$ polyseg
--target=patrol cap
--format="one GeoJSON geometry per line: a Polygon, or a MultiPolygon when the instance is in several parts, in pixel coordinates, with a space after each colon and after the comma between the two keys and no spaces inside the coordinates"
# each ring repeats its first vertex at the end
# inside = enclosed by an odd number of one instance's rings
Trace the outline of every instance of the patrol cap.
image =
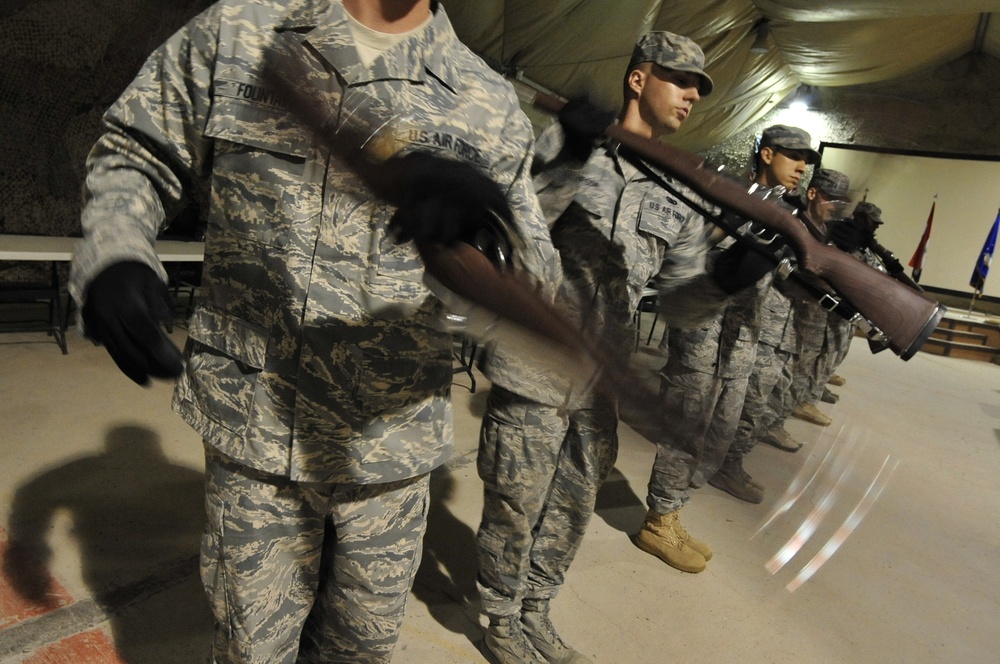
{"type": "Polygon", "coordinates": [[[627,70],[631,71],[640,63],[651,62],[667,69],[698,74],[700,81],[698,91],[700,96],[704,97],[710,94],[714,87],[713,80],[704,72],[704,54],[700,47],[690,38],[665,31],[654,31],[643,34],[637,41],[627,70]]]}
{"type": "Polygon", "coordinates": [[[821,155],[811,147],[811,137],[809,133],[799,128],[785,125],[774,125],[764,130],[761,136],[759,147],[761,149],[765,147],[783,148],[789,150],[801,150],[807,152],[807,164],[816,164],[820,163],[821,155]]]}
{"type": "Polygon", "coordinates": [[[854,216],[863,216],[876,225],[880,225],[884,223],[881,217],[881,210],[878,206],[866,201],[862,201],[857,204],[853,213],[854,216]]]}
{"type": "Polygon", "coordinates": [[[824,194],[827,198],[844,200],[848,200],[849,180],[848,176],[841,172],[831,169],[824,169],[816,169],[809,183],[809,188],[815,188],[824,194]]]}

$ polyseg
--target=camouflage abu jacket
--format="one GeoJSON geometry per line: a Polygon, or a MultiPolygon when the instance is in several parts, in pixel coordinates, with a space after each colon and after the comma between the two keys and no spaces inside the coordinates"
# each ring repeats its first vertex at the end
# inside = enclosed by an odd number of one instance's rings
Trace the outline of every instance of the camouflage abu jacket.
{"type": "Polygon", "coordinates": [[[382,156],[419,148],[472,163],[490,174],[507,193],[522,236],[521,266],[544,281],[558,269],[528,176],[533,134],[510,86],[458,41],[440,5],[428,27],[393,47],[366,68],[359,60],[342,4],[328,0],[225,2],[210,7],[160,47],[104,118],[108,130],[89,155],[84,227],[86,240],[74,259],[72,291],[78,300],[98,271],[119,260],[141,260],[164,274],[153,252],[154,237],[185,203],[191,183],[211,184],[203,282],[208,295],[190,320],[186,371],[175,391],[174,408],[220,452],[248,466],[301,481],[386,482],[426,473],[448,457],[451,440],[451,336],[440,328],[441,305],[422,282],[423,266],[412,243],[397,245],[385,230],[394,209],[376,199],[338,154],[332,155],[260,79],[262,53],[273,41],[298,54],[311,71],[301,85],[320,90],[338,127],[367,135],[382,156]]]}
{"type": "MultiPolygon", "coordinates": [[[[647,283],[655,280],[661,300],[693,296],[704,303],[710,300],[702,289],[687,288],[703,274],[707,248],[705,224],[700,216],[608,146],[596,149],[585,164],[563,159],[564,133],[556,123],[540,135],[533,170],[534,182],[545,218],[550,225],[553,244],[559,252],[563,277],[556,301],[584,331],[601,338],[607,346],[621,352],[621,361],[627,361],[635,340],[632,319],[647,283]]],[[[491,349],[484,370],[490,380],[520,395],[548,405],[586,408],[590,398],[582,381],[533,358],[526,360],[523,348],[505,348],[502,343],[491,349]]]]}

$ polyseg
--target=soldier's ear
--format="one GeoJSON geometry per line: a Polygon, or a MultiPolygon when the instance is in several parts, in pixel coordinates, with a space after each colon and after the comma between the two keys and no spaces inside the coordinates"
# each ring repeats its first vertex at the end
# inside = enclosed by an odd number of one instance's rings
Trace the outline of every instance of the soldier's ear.
{"type": "Polygon", "coordinates": [[[767,146],[760,149],[759,153],[759,157],[762,163],[770,165],[774,159],[775,151],[772,146],[767,146]]]}
{"type": "Polygon", "coordinates": [[[629,72],[626,79],[626,83],[629,89],[636,95],[641,94],[648,76],[648,74],[640,68],[635,68],[629,72]]]}

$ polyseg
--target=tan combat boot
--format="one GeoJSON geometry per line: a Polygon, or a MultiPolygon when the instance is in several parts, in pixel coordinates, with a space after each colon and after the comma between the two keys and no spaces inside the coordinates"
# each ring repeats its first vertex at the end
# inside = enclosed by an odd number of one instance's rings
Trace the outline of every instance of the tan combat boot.
{"type": "Polygon", "coordinates": [[[698,573],[705,569],[706,557],[696,549],[693,543],[704,549],[711,558],[711,550],[706,543],[693,539],[680,524],[677,511],[662,515],[649,509],[643,524],[633,540],[636,546],[642,550],[659,558],[669,565],[679,570],[690,573],[698,573]]]}
{"type": "Polygon", "coordinates": [[[481,652],[491,664],[547,664],[527,639],[523,631],[519,616],[515,614],[503,616],[489,616],[489,623],[483,639],[479,644],[481,652]]]}
{"type": "Polygon", "coordinates": [[[726,492],[743,501],[758,504],[762,502],[764,495],[763,487],[752,479],[742,466],[742,459],[727,459],[712,477],[707,481],[710,485],[726,492]]]}
{"type": "Polygon", "coordinates": [[[832,423],[832,419],[817,409],[816,406],[810,403],[802,403],[797,406],[792,413],[793,416],[806,421],[812,423],[822,426],[827,426],[832,423]]]}
{"type": "Polygon", "coordinates": [[[524,634],[528,641],[534,648],[549,664],[590,664],[590,660],[563,641],[556,631],[549,617],[549,602],[545,600],[535,600],[525,599],[522,605],[521,626],[524,634]]]}
{"type": "Polygon", "coordinates": [[[783,427],[776,427],[768,431],[760,440],[760,441],[784,451],[795,452],[802,448],[803,443],[794,439],[783,427]]]}
{"type": "Polygon", "coordinates": [[[834,386],[842,386],[846,384],[846,379],[838,375],[834,374],[827,382],[834,386]]]}

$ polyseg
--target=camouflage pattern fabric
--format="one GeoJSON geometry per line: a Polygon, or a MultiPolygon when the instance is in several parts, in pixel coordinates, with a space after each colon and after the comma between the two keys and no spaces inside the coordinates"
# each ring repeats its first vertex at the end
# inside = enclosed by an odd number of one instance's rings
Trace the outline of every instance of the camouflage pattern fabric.
{"type": "Polygon", "coordinates": [[[659,514],[668,514],[681,508],[689,501],[694,490],[702,486],[722,464],[736,429],[749,377],[727,378],[689,368],[671,354],[662,373],[663,392],[665,407],[684,414],[684,419],[671,434],[671,440],[656,441],[657,450],[648,486],[647,506],[659,514]],[[683,445],[694,446],[700,451],[696,457],[682,450],[683,445]]]}
{"type": "MultiPolygon", "coordinates": [[[[763,364],[781,355],[791,356],[785,349],[795,349],[795,330],[791,313],[791,301],[783,291],[783,284],[771,272],[756,284],[735,294],[720,320],[712,327],[694,331],[669,331],[669,354],[664,373],[669,377],[672,366],[681,373],[676,383],[683,385],[681,379],[689,368],[734,381],[733,385],[724,392],[729,395],[729,404],[706,402],[704,407],[717,418],[729,418],[711,423],[712,428],[729,433],[720,458],[713,455],[714,469],[702,464],[703,472],[714,473],[727,454],[738,455],[740,449],[753,446],[739,437],[749,435],[756,424],[742,421],[746,401],[760,398],[760,406],[752,407],[751,412],[759,418],[767,417],[768,395],[778,381],[782,367],[763,364]],[[778,373],[773,377],[768,373],[775,368],[778,373]],[[761,399],[759,392],[767,390],[761,399]],[[734,406],[737,393],[739,404],[734,406]],[[738,450],[729,450],[735,444],[738,450]]],[[[683,481],[689,472],[681,467],[668,468],[669,458],[682,465],[689,461],[681,455],[667,451],[661,463],[659,452],[650,481],[650,487],[657,486],[661,496],[669,490],[671,496],[683,497],[691,491],[672,482],[683,481]]],[[[784,190],[780,187],[773,190],[761,189],[755,194],[784,207],[790,207],[781,196],[784,190]]],[[[657,499],[651,488],[647,503],[680,507],[683,503],[681,498],[657,499]]],[[[688,397],[689,402],[696,402],[702,395],[694,394],[688,397]]],[[[720,243],[716,251],[725,249],[726,243],[720,243]]],[[[707,446],[714,443],[705,439],[703,444],[707,446]]]]}
{"type": "Polygon", "coordinates": [[[794,301],[793,306],[793,314],[798,342],[798,351],[793,362],[793,381],[791,387],[792,398],[797,404],[818,402],[823,386],[820,381],[826,365],[825,356],[830,349],[828,337],[828,313],[816,303],[800,301],[794,301]]]}
{"type": "MultiPolygon", "coordinates": [[[[485,488],[483,515],[477,538],[480,561],[478,583],[484,609],[493,616],[519,613],[523,600],[552,598],[561,586],[593,512],[597,491],[613,466],[617,450],[617,408],[611,397],[594,394],[562,377],[557,370],[545,371],[521,347],[507,348],[501,342],[491,347],[483,370],[493,383],[483,421],[478,461],[485,488]]],[[[562,263],[563,280],[556,300],[580,327],[620,353],[620,361],[626,362],[635,341],[631,319],[647,283],[657,275],[663,297],[671,297],[704,273],[705,231],[702,219],[617,154],[612,147],[595,150],[585,165],[562,159],[563,132],[557,124],[539,138],[534,181],[562,263]]]]}
{"type": "Polygon", "coordinates": [[[274,40],[315,69],[300,85],[322,92],[339,129],[370,137],[366,148],[383,156],[418,149],[470,162],[488,173],[506,190],[527,250],[519,258],[539,279],[558,279],[558,266],[529,181],[531,130],[510,86],[458,42],[442,8],[422,32],[397,45],[366,69],[359,61],[340,2],[221,2],[203,13],[153,55],[135,81],[104,118],[109,128],[90,154],[84,225],[87,238],[74,263],[73,292],[78,301],[92,278],[108,263],[140,259],[164,274],[151,249],[154,236],[185,202],[185,182],[210,182],[211,192],[203,281],[208,295],[190,320],[187,370],[175,394],[175,409],[208,440],[228,456],[257,469],[302,481],[385,482],[426,473],[450,454],[451,337],[439,325],[441,306],[423,283],[422,261],[412,243],[396,244],[386,228],[394,209],[376,199],[338,154],[333,155],[259,80],[262,55],[274,40]]]}
{"type": "Polygon", "coordinates": [[[593,408],[568,411],[535,402],[494,385],[489,395],[483,421],[477,465],[485,489],[483,514],[477,537],[480,568],[477,583],[484,612],[496,616],[518,614],[525,599],[552,599],[564,582],[565,574],[581,543],[592,514],[597,491],[613,467],[618,452],[617,415],[613,404],[597,398],[593,408]]]}
{"type": "MultiPolygon", "coordinates": [[[[667,337],[668,359],[660,374],[667,405],[684,414],[683,422],[665,439],[655,441],[657,451],[648,486],[647,505],[662,515],[677,510],[690,499],[692,491],[701,486],[721,465],[737,428],[746,390],[757,352],[761,302],[770,288],[772,277],[770,273],[752,286],[742,289],[732,296],[721,314],[701,326],[689,329],[670,327],[667,337]],[[687,445],[701,450],[697,457],[681,450],[687,445]]],[[[733,242],[727,238],[709,252],[709,264],[733,242]]]]}
{"type": "MultiPolygon", "coordinates": [[[[289,642],[315,598],[314,567],[318,569],[322,515],[301,526],[309,542],[272,543],[268,527],[281,528],[287,515],[316,512],[312,491],[336,496],[330,509],[339,512],[337,587],[320,588],[323,613],[311,616],[302,644],[318,643],[339,661],[386,661],[394,643],[423,528],[426,474],[445,460],[451,452],[451,335],[441,325],[442,307],[423,282],[423,266],[413,243],[397,244],[386,228],[395,210],[376,198],[340,152],[333,153],[261,79],[262,57],[273,47],[300,60],[306,72],[296,85],[327,102],[331,131],[363,139],[364,155],[375,160],[418,149],[467,162],[489,174],[508,195],[520,248],[516,266],[543,282],[558,282],[558,264],[529,179],[533,134],[510,85],[458,41],[441,6],[427,25],[366,66],[359,60],[342,3],[332,0],[222,1],[203,12],[156,51],[104,119],[108,130],[89,155],[83,244],[74,259],[71,292],[81,304],[88,285],[104,267],[121,260],[143,261],[165,277],[152,247],[156,235],[203,187],[211,189],[203,279],[206,296],[189,322],[186,371],[175,391],[174,407],[214,450],[238,466],[243,476],[267,475],[267,484],[291,487],[270,499],[264,490],[248,504],[240,503],[242,485],[233,480],[209,488],[222,505],[248,507],[249,514],[231,517],[229,534],[241,535],[235,567],[222,576],[206,571],[208,591],[219,621],[215,655],[223,661],[277,662],[295,655],[289,642]],[[405,497],[392,498],[395,482],[414,487],[405,497]],[[280,599],[269,593],[296,582],[280,599]]],[[[212,550],[206,547],[204,564],[212,565],[212,550]]]]}
{"type": "Polygon", "coordinates": [[[643,34],[636,43],[626,71],[630,71],[645,62],[652,62],[668,70],[696,73],[699,78],[699,94],[703,97],[709,95],[714,87],[714,83],[704,70],[704,54],[701,48],[690,38],[665,31],[654,31],[643,34]]]}
{"type": "MultiPolygon", "coordinates": [[[[621,362],[627,359],[635,333],[631,320],[647,283],[655,281],[661,301],[676,299],[701,300],[700,310],[706,315],[718,310],[725,297],[716,287],[714,295],[696,287],[705,271],[705,225],[702,218],[610,148],[597,149],[584,166],[562,157],[563,134],[560,125],[553,125],[540,136],[533,170],[535,185],[544,215],[551,228],[552,242],[559,253],[563,278],[555,300],[569,318],[609,348],[621,351],[621,362]]],[[[574,408],[586,407],[589,399],[585,386],[575,384],[556,368],[548,368],[520,346],[509,349],[499,342],[487,349],[484,373],[494,383],[544,404],[574,408]]]]}
{"type": "Polygon", "coordinates": [[[760,315],[760,322],[759,343],[766,344],[793,354],[797,352],[797,337],[791,310],[791,300],[785,291],[782,281],[775,281],[772,288],[767,291],[762,301],[760,315]]]}
{"type": "MultiPolygon", "coordinates": [[[[768,274],[751,287],[744,288],[731,296],[719,314],[698,326],[689,328],[678,327],[671,321],[668,337],[668,356],[677,360],[678,365],[724,378],[740,378],[748,376],[753,366],[760,327],[760,311],[762,299],[770,289],[772,275],[768,274]]],[[[709,272],[716,258],[732,245],[733,239],[727,238],[715,246],[708,254],[707,263],[709,272]]]]}
{"type": "Polygon", "coordinates": [[[223,456],[206,443],[206,506],[208,523],[202,543],[201,574],[217,625],[214,647],[214,663],[286,664],[329,661],[368,663],[389,662],[403,620],[406,597],[419,565],[428,504],[429,475],[384,484],[362,485],[339,485],[300,483],[250,469],[223,456]]]}
{"type": "Polygon", "coordinates": [[[784,412],[784,396],[790,394],[792,354],[770,345],[758,344],[754,367],[748,380],[748,384],[736,431],[727,455],[728,459],[742,459],[752,450],[756,443],[775,424],[776,412],[784,412]]]}

